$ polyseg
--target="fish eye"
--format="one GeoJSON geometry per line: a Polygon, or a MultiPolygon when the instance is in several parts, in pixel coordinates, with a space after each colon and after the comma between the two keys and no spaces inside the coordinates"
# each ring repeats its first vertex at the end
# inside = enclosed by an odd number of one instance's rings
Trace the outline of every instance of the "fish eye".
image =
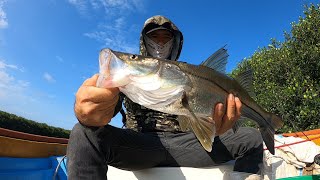
{"type": "Polygon", "coordinates": [[[137,56],[136,55],[132,55],[131,54],[130,59],[134,59],[133,60],[137,58],[137,56]]]}

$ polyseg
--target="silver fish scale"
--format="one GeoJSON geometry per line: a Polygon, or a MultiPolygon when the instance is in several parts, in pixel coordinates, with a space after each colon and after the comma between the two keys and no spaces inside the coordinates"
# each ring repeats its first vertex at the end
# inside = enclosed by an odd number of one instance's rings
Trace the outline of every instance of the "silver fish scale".
{"type": "Polygon", "coordinates": [[[193,112],[198,116],[203,117],[211,117],[212,113],[212,111],[216,103],[220,102],[224,103],[227,95],[227,92],[219,88],[211,81],[210,80],[199,77],[192,74],[186,73],[186,75],[188,75],[191,82],[190,86],[194,87],[190,91],[186,91],[186,95],[188,100],[188,103],[193,112]],[[201,89],[201,93],[199,93],[199,89],[201,89]]]}

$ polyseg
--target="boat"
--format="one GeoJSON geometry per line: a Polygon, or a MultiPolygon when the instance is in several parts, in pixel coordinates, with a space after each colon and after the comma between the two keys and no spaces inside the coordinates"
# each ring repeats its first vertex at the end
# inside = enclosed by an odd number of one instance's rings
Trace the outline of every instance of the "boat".
{"type": "Polygon", "coordinates": [[[0,179],[9,180],[13,179],[18,180],[29,180],[58,179],[62,180],[67,179],[66,162],[65,156],[67,147],[68,139],[62,138],[58,138],[36,135],[0,128],[0,179]]]}
{"type": "Polygon", "coordinates": [[[68,139],[43,136],[30,134],[11,130],[2,128],[0,128],[0,143],[1,141],[0,157],[7,157],[28,158],[39,157],[60,156],[65,155],[68,141],[68,139]]]}

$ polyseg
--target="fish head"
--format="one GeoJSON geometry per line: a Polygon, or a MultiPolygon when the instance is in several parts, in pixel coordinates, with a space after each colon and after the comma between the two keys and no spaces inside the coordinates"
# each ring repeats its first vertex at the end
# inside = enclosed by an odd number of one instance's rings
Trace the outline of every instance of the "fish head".
{"type": "Polygon", "coordinates": [[[101,49],[99,57],[99,64],[100,68],[99,77],[97,83],[97,87],[102,87],[106,88],[115,87],[119,87],[124,86],[130,83],[130,76],[134,76],[136,77],[143,76],[147,76],[152,73],[158,69],[159,63],[158,59],[134,54],[119,52],[114,51],[110,49],[101,49]]]}
{"type": "Polygon", "coordinates": [[[171,63],[172,61],[140,55],[118,52],[108,49],[103,49],[100,53],[100,74],[97,83],[97,87],[105,88],[118,87],[121,92],[123,93],[134,102],[151,109],[158,110],[169,113],[169,110],[165,110],[162,108],[166,107],[175,102],[179,103],[185,92],[190,90],[188,84],[190,80],[186,74],[180,69],[178,65],[171,63]]]}

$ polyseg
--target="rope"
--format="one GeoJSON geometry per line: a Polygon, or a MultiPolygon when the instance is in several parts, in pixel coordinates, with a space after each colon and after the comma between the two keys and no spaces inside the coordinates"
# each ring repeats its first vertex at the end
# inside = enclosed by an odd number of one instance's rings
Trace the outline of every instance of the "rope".
{"type": "MultiPolygon", "coordinates": [[[[320,139],[320,134],[318,137],[310,138],[309,138],[305,140],[295,142],[287,144],[279,145],[281,146],[277,146],[274,148],[279,148],[289,146],[296,144],[303,143],[304,142],[311,141],[316,139],[320,139]]],[[[264,148],[264,150],[267,150],[267,148],[264,148]]]]}

